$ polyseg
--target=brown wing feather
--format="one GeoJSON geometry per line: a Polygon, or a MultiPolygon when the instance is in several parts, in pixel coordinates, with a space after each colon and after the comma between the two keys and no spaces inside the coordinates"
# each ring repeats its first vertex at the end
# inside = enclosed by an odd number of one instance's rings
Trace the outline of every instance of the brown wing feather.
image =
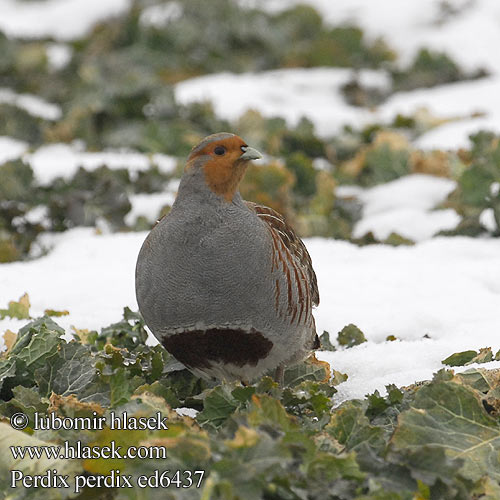
{"type": "Polygon", "coordinates": [[[247,206],[258,215],[258,217],[266,223],[274,233],[278,236],[294,258],[308,278],[308,284],[312,302],[316,307],[319,303],[319,294],[316,275],[312,266],[311,258],[303,242],[295,232],[291,226],[287,224],[283,216],[279,213],[269,207],[246,201],[247,206]]]}

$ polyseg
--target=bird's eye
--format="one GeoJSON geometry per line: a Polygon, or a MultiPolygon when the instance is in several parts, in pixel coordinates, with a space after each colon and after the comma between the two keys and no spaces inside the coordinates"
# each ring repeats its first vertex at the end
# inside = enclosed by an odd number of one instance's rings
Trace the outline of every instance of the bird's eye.
{"type": "Polygon", "coordinates": [[[218,146],[214,149],[214,153],[217,155],[221,156],[225,154],[226,152],[226,148],[222,146],[218,146]]]}

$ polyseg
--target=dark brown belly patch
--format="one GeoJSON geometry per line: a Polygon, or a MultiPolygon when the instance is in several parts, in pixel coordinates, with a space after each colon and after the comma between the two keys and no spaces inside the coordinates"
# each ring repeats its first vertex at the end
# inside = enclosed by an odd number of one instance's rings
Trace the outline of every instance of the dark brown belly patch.
{"type": "Polygon", "coordinates": [[[231,329],[215,329],[184,332],[164,337],[162,343],[166,350],[182,363],[191,368],[208,368],[212,362],[232,363],[237,366],[241,367],[248,364],[254,366],[262,359],[268,355],[273,346],[272,342],[264,337],[261,333],[253,329],[249,332],[231,329]]]}

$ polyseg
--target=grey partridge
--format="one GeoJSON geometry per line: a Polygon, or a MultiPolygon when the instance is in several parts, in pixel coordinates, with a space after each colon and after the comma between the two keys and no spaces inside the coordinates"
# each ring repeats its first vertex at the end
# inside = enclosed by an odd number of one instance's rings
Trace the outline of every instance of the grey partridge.
{"type": "Polygon", "coordinates": [[[283,367],[303,360],[318,343],[312,309],[319,301],[317,282],[308,251],[302,241],[279,213],[270,208],[243,200],[237,188],[250,161],[261,158],[261,154],[235,134],[219,133],[207,137],[192,150],[188,158],[175,201],[169,214],[159,221],[146,238],[139,253],[136,269],[136,292],[139,308],[148,326],[156,337],[171,354],[196,374],[206,378],[249,381],[269,370],[283,371],[283,367]]]}

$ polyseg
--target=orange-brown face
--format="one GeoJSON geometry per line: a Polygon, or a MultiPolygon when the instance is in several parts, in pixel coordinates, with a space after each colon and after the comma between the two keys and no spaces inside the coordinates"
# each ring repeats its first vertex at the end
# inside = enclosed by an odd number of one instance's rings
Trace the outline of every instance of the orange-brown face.
{"type": "Polygon", "coordinates": [[[250,158],[242,158],[248,146],[241,138],[235,135],[208,143],[204,148],[192,153],[189,158],[188,167],[199,157],[204,156],[209,157],[205,161],[202,166],[207,184],[212,191],[219,195],[222,195],[226,201],[230,202],[232,199],[244,174],[250,158]]]}

